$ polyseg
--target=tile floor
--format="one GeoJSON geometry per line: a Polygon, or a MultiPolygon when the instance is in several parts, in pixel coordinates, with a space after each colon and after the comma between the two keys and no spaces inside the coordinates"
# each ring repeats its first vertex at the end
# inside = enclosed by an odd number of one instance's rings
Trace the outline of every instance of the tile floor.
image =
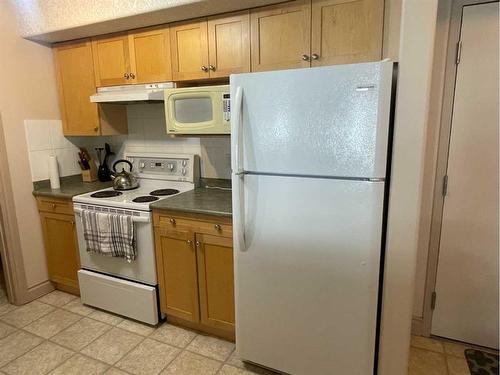
{"type": "Polygon", "coordinates": [[[471,375],[464,355],[464,350],[473,347],[464,345],[464,344],[443,339],[428,338],[419,336],[412,336],[411,341],[409,367],[408,375],[471,375]]]}
{"type": "Polygon", "coordinates": [[[203,335],[165,323],[155,327],[146,325],[82,305],[79,298],[59,291],[55,291],[21,307],[10,305],[0,290],[0,375],[56,374],[60,375],[75,374],[105,374],[109,375],[138,374],[226,375],[273,374],[268,371],[244,364],[234,355],[234,344],[226,341],[203,335]]]}
{"type": "MultiPolygon", "coordinates": [[[[77,297],[59,291],[55,291],[21,307],[10,305],[7,300],[4,289],[0,284],[0,375],[41,374],[61,375],[72,374],[96,374],[119,375],[127,374],[210,375],[249,375],[254,374],[271,375],[275,373],[242,363],[235,355],[233,343],[200,334],[165,323],[152,327],[83,305],[77,297]]],[[[409,375],[470,375],[463,353],[467,347],[458,343],[442,340],[413,336],[411,341],[409,375]]]]}

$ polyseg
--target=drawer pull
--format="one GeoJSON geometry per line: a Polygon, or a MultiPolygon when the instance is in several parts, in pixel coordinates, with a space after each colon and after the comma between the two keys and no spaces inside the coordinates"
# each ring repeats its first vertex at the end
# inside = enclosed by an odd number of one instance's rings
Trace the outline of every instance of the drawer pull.
{"type": "Polygon", "coordinates": [[[169,222],[173,225],[177,224],[176,223],[176,220],[174,218],[170,218],[169,222]]]}
{"type": "Polygon", "coordinates": [[[52,203],[52,209],[55,210],[56,208],[56,204],[54,203],[52,203]]]}
{"type": "Polygon", "coordinates": [[[217,224],[216,225],[215,223],[214,228],[216,231],[221,231],[222,229],[221,225],[217,224]]]}

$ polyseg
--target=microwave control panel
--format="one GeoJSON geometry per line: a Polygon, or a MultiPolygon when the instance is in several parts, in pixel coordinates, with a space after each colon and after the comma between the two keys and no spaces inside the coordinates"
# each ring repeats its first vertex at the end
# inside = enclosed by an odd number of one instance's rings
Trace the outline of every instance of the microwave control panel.
{"type": "Polygon", "coordinates": [[[230,120],[230,114],[231,110],[230,105],[230,94],[228,93],[223,93],[222,105],[223,107],[223,121],[225,122],[229,122],[230,120]]]}

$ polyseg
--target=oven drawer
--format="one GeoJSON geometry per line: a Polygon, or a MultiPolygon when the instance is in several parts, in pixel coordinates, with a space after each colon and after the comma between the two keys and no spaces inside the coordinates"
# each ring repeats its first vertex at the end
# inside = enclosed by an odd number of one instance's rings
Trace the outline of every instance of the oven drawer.
{"type": "Polygon", "coordinates": [[[38,207],[39,211],[56,213],[73,215],[73,207],[71,199],[62,199],[43,197],[38,197],[37,199],[38,207]]]}
{"type": "Polygon", "coordinates": [[[92,306],[134,319],[143,322],[153,325],[158,324],[158,308],[156,288],[154,287],[116,278],[85,270],[79,270],[78,274],[80,289],[82,303],[92,306]]]}

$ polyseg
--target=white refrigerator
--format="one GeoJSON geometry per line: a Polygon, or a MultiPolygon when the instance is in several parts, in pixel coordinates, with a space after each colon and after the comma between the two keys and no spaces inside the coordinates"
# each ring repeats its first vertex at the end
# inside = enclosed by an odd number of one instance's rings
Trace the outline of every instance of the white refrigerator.
{"type": "Polygon", "coordinates": [[[390,155],[390,131],[394,65],[390,60],[372,63],[234,75],[230,76],[231,96],[231,128],[236,317],[236,345],[238,355],[244,360],[294,375],[337,374],[373,374],[375,365],[379,294],[379,278],[383,261],[384,220],[390,155]]]}

